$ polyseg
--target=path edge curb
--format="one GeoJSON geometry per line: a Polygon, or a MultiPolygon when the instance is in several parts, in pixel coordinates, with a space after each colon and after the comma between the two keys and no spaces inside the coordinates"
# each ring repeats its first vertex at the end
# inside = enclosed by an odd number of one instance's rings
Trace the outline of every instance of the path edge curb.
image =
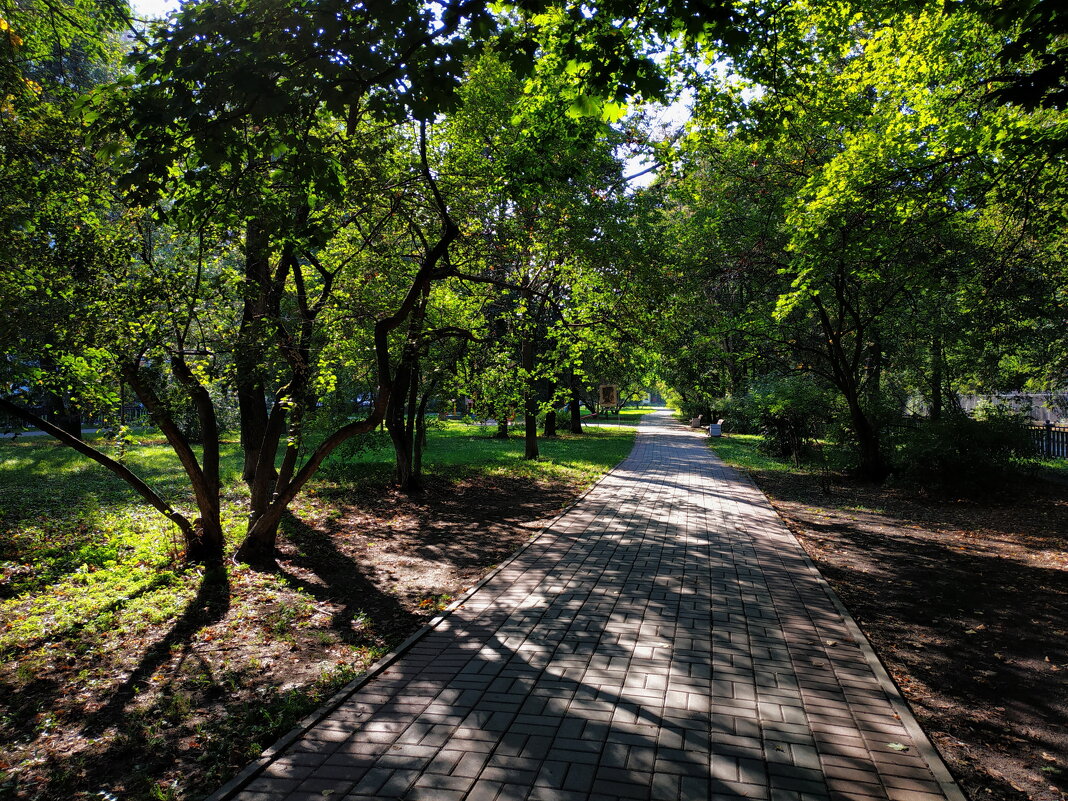
{"type": "MultiPolygon", "coordinates": [[[[861,651],[890,702],[894,710],[934,777],[947,801],[969,801],[939,752],[916,718],[900,688],[891,676],[866,635],[812,559],[780,513],[768,499],[769,505],[788,533],[796,542],[808,569],[842,617],[847,630],[861,651]]],[[[710,446],[709,451],[726,466],[737,473],[766,498],[767,497],[746,470],[728,465],[710,446]]]]}
{"type": "MultiPolygon", "coordinates": [[[[338,691],[320,707],[302,719],[289,731],[271,745],[232,778],[208,796],[202,801],[229,801],[277,758],[283,751],[313,728],[357,692],[393,664],[421,639],[433,631],[457,609],[543,537],[566,515],[615,472],[633,453],[633,444],[631,451],[563,508],[505,560],[490,571],[438,615],[369,667],[366,672],[338,691]]],[[[640,423],[640,419],[635,427],[635,444],[640,423]]]]}

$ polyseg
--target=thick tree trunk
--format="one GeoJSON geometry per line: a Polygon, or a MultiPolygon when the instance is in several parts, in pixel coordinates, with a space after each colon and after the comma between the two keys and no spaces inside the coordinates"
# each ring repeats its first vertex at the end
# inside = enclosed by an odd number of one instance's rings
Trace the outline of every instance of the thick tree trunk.
{"type": "Polygon", "coordinates": [[[213,515],[198,517],[194,522],[194,537],[186,543],[186,557],[187,561],[212,567],[222,566],[224,547],[224,534],[219,513],[216,509],[213,515]]]}
{"type": "Polygon", "coordinates": [[[422,486],[423,480],[423,472],[422,468],[424,451],[427,443],[426,424],[426,412],[429,399],[437,387],[438,382],[436,378],[428,384],[419,401],[415,419],[415,430],[413,454],[412,474],[422,486]]]}
{"type": "Polygon", "coordinates": [[[415,431],[419,382],[419,365],[420,359],[419,344],[425,316],[427,293],[423,293],[411,314],[401,360],[393,380],[392,391],[386,413],[386,425],[394,449],[396,466],[395,479],[398,486],[406,493],[422,490],[421,481],[414,469],[415,431]]]}
{"type": "Polygon", "coordinates": [[[536,460],[539,456],[539,447],[537,439],[538,434],[537,427],[537,400],[532,396],[528,396],[525,403],[524,424],[525,422],[524,441],[524,458],[528,460],[536,460]]]}
{"type": "Polygon", "coordinates": [[[581,419],[581,403],[578,397],[573,395],[569,402],[569,408],[570,430],[571,434],[583,434],[581,419]]]}
{"type": "MultiPolygon", "coordinates": [[[[256,479],[269,418],[266,399],[266,389],[258,373],[263,361],[262,325],[269,312],[271,282],[268,233],[258,221],[250,221],[246,227],[242,318],[235,355],[235,385],[239,408],[240,438],[244,460],[242,476],[254,493],[258,490],[253,485],[256,479]]],[[[271,453],[270,465],[273,472],[274,459],[271,453]]]]}
{"type": "Polygon", "coordinates": [[[412,475],[412,444],[406,423],[405,406],[414,382],[411,367],[405,363],[398,367],[393,383],[393,389],[390,402],[387,407],[385,422],[394,450],[395,464],[395,482],[402,489],[408,490],[412,475]]]}
{"type": "MultiPolygon", "coordinates": [[[[855,340],[852,354],[846,354],[840,326],[836,326],[819,295],[813,295],[812,300],[819,315],[822,329],[827,341],[827,358],[833,373],[834,382],[846,401],[858,448],[858,474],[863,479],[876,482],[884,480],[888,473],[882,450],[881,432],[865,411],[861,399],[861,386],[856,370],[861,362],[861,349],[863,345],[863,332],[858,330],[854,334],[855,340]]],[[[878,392],[882,363],[878,331],[873,331],[874,344],[869,355],[868,372],[869,387],[878,392]]],[[[844,306],[839,289],[839,303],[844,306]]]]}
{"type": "Polygon", "coordinates": [[[865,412],[858,398],[853,394],[846,397],[852,424],[857,441],[858,451],[858,473],[861,478],[868,481],[881,482],[887,477],[888,471],[882,451],[880,432],[865,412]]]}
{"type": "Polygon", "coordinates": [[[405,438],[408,444],[410,459],[408,476],[400,485],[402,490],[409,493],[422,491],[421,463],[417,459],[418,444],[417,421],[421,413],[418,405],[419,395],[418,390],[421,379],[418,362],[414,369],[407,404],[407,417],[405,425],[405,438]]]}
{"type": "Polygon", "coordinates": [[[509,439],[509,425],[507,417],[503,415],[501,417],[497,422],[497,429],[494,435],[495,439],[509,439]]]}
{"type": "MultiPolygon", "coordinates": [[[[249,525],[253,525],[264,513],[270,505],[275,490],[278,475],[275,463],[278,445],[285,427],[286,410],[277,400],[267,419],[267,423],[259,433],[259,444],[255,449],[257,457],[245,479],[250,491],[249,510],[249,525]]],[[[271,531],[269,546],[273,549],[273,539],[276,533],[271,531]]],[[[269,545],[265,539],[262,545],[265,549],[269,545]]],[[[246,471],[249,460],[246,452],[246,471]]]]}

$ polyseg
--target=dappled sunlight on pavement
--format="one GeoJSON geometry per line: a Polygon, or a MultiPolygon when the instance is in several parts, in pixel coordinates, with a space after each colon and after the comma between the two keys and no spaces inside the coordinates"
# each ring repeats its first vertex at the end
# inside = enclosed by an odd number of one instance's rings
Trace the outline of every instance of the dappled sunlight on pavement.
{"type": "Polygon", "coordinates": [[[443,620],[412,643],[397,660],[349,693],[313,725],[282,743],[218,796],[247,801],[333,799],[588,801],[756,798],[807,801],[822,799],[887,799],[894,801],[962,799],[861,636],[759,490],[709,453],[702,436],[659,412],[643,421],[631,456],[443,620]]]}

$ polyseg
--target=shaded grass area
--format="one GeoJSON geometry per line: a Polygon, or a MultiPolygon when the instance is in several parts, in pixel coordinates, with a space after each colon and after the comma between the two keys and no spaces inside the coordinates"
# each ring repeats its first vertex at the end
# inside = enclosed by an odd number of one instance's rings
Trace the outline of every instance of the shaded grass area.
{"type": "MultiPolygon", "coordinates": [[[[426,458],[429,499],[416,504],[390,489],[391,452],[372,443],[332,463],[328,476],[312,485],[283,526],[280,569],[265,573],[238,566],[210,577],[180,564],[178,532],[99,466],[43,437],[0,443],[0,799],[186,799],[206,794],[362,671],[532,533],[521,524],[551,513],[627,455],[635,429],[626,425],[543,441],[540,461],[522,461],[522,439],[492,440],[492,430],[446,422],[431,429],[426,458]],[[442,567],[432,587],[426,580],[428,566],[442,567]]],[[[165,446],[150,444],[127,448],[126,462],[180,507],[192,512],[178,465],[165,446]]],[[[233,444],[224,449],[225,500],[224,525],[232,548],[242,536],[245,490],[239,483],[240,455],[233,444]]]]}
{"type": "Polygon", "coordinates": [[[808,464],[800,469],[758,453],[755,438],[734,436],[712,442],[715,450],[726,462],[746,470],[764,491],[861,626],[966,792],[976,801],[1061,801],[1068,790],[1068,681],[1068,502],[1065,463],[1050,463],[1000,493],[978,498],[931,493],[922,488],[854,483],[839,473],[825,474],[808,464]]]}

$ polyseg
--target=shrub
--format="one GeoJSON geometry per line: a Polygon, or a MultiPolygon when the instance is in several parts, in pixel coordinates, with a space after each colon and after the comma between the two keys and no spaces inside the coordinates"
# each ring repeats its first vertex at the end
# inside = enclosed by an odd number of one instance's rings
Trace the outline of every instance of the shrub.
{"type": "Polygon", "coordinates": [[[741,418],[756,422],[763,439],[762,450],[772,456],[792,458],[796,464],[809,455],[826,422],[831,403],[827,392],[806,375],[764,378],[753,383],[745,399],[737,403],[735,413],[741,418]]]}
{"type": "Polygon", "coordinates": [[[920,419],[904,436],[895,461],[895,475],[907,483],[916,483],[946,491],[967,492],[988,491],[1018,477],[1033,464],[1037,454],[1027,418],[1006,407],[984,407],[976,410],[975,420],[962,412],[946,413],[939,420],[920,419]]]}

